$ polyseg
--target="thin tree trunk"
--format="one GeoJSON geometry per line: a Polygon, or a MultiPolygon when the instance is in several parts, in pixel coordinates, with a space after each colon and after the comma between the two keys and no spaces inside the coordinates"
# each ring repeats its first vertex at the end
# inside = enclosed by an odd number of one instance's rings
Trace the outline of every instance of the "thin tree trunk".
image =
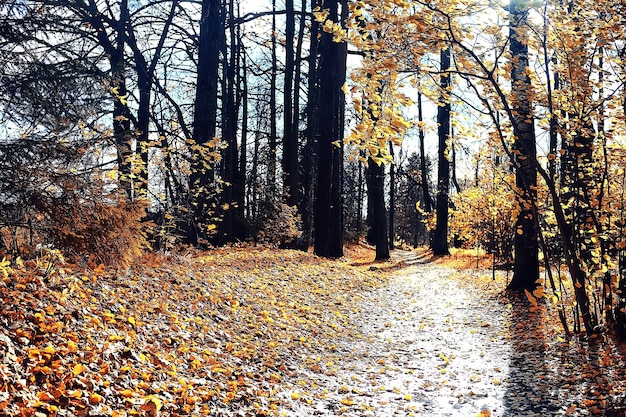
{"type": "MultiPolygon", "coordinates": [[[[236,205],[235,209],[237,213],[237,217],[245,224],[245,207],[247,160],[247,142],[249,131],[248,125],[249,109],[248,97],[247,68],[246,54],[243,50],[242,36],[240,26],[237,26],[237,34],[239,49],[238,58],[240,65],[240,75],[241,93],[242,120],[241,129],[241,139],[239,160],[236,173],[238,186],[234,189],[236,193],[234,197],[236,205]]],[[[241,231],[240,236],[244,237],[245,231],[241,231]]],[[[238,1],[238,15],[240,14],[239,7],[240,3],[238,1]]]]}
{"type": "Polygon", "coordinates": [[[276,96],[277,74],[277,43],[276,36],[277,32],[276,19],[276,0],[272,0],[272,25],[271,56],[270,87],[269,96],[270,106],[269,123],[270,121],[269,146],[266,200],[268,208],[273,207],[275,203],[276,191],[277,139],[277,109],[276,96]]]}
{"type": "Polygon", "coordinates": [[[390,165],[389,204],[389,249],[391,250],[395,249],[395,242],[394,244],[395,236],[395,193],[396,183],[395,175],[396,177],[394,148],[393,143],[390,142],[389,145],[390,150],[390,154],[392,158],[392,162],[390,165]]]}
{"type": "Polygon", "coordinates": [[[422,95],[418,90],[418,102],[417,100],[418,108],[419,134],[420,162],[421,186],[423,194],[425,209],[428,213],[432,212],[434,204],[430,192],[428,181],[428,173],[425,149],[425,135],[423,127],[423,116],[422,95]]]}
{"type": "MultiPolygon", "coordinates": [[[[307,88],[308,96],[306,112],[307,121],[305,146],[302,155],[302,182],[303,192],[300,207],[300,213],[302,220],[302,228],[303,232],[299,244],[299,249],[307,251],[312,241],[314,225],[314,197],[316,190],[317,174],[315,170],[315,163],[317,155],[317,144],[320,132],[319,121],[320,96],[319,85],[319,43],[320,25],[314,18],[311,23],[308,65],[308,83],[307,88]]],[[[311,9],[322,6],[317,0],[311,0],[311,9]]]]}
{"type": "MultiPolygon", "coordinates": [[[[283,119],[284,123],[283,150],[282,160],[284,189],[283,194],[285,202],[290,206],[296,206],[300,203],[298,172],[298,149],[297,126],[297,118],[293,116],[297,113],[297,109],[294,109],[294,81],[295,65],[294,48],[295,26],[295,13],[293,0],[285,0],[286,21],[284,85],[283,103],[284,107],[284,115],[283,119]]],[[[296,85],[296,89],[299,89],[299,85],[296,85]]]]}
{"type": "Polygon", "coordinates": [[[237,141],[238,119],[239,110],[237,106],[240,93],[237,83],[236,70],[238,45],[234,22],[234,0],[228,0],[223,7],[224,12],[228,20],[230,48],[228,46],[225,39],[221,43],[223,57],[228,57],[227,62],[223,63],[222,94],[223,107],[222,116],[222,139],[227,146],[222,150],[223,155],[221,163],[222,169],[223,190],[220,194],[220,204],[218,210],[221,220],[219,224],[216,242],[222,244],[232,242],[241,237],[234,234],[235,215],[236,211],[233,206],[235,193],[235,189],[241,186],[237,181],[236,172],[238,164],[238,145],[237,141]]]}

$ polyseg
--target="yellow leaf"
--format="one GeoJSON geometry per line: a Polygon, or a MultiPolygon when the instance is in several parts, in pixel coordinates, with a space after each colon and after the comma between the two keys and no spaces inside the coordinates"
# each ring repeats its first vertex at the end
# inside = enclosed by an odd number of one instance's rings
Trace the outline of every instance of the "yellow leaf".
{"type": "Polygon", "coordinates": [[[69,352],[72,353],[76,353],[78,349],[78,348],[75,342],[71,340],[70,339],[67,343],[67,347],[69,352]]]}
{"type": "Polygon", "coordinates": [[[412,399],[412,395],[411,394],[407,394],[404,396],[404,400],[409,401],[413,400],[412,399]]]}
{"type": "Polygon", "coordinates": [[[73,367],[72,372],[74,376],[77,376],[83,372],[85,368],[84,365],[83,365],[79,363],[73,367]]]}
{"type": "Polygon", "coordinates": [[[123,397],[128,398],[135,396],[133,391],[129,389],[126,389],[120,392],[120,393],[123,397]]]}
{"type": "Polygon", "coordinates": [[[349,397],[341,400],[341,404],[350,406],[356,404],[354,400],[349,397]]]}
{"type": "Polygon", "coordinates": [[[292,392],[291,397],[294,400],[298,400],[300,398],[298,393],[296,392],[292,392]]]}

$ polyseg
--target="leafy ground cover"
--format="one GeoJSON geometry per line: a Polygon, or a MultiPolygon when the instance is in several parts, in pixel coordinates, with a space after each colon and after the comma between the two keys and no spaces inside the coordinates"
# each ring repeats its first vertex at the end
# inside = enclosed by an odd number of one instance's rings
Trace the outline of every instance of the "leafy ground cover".
{"type": "Polygon", "coordinates": [[[328,261],[303,252],[247,247],[164,256],[149,255],[124,274],[101,267],[86,271],[64,263],[52,252],[36,261],[4,263],[0,269],[0,415],[180,416],[185,415],[237,416],[273,415],[294,416],[482,416],[619,415],[626,391],[626,377],[622,352],[608,337],[589,341],[564,338],[555,315],[545,304],[531,309],[527,302],[505,295],[506,273],[497,273],[494,280],[482,259],[470,256],[433,260],[425,253],[397,252],[390,263],[372,263],[373,252],[362,246],[351,248],[344,260],[328,261]]]}
{"type": "Polygon", "coordinates": [[[278,413],[284,402],[296,401],[295,395],[281,395],[296,369],[304,365],[316,372],[325,372],[326,364],[320,359],[308,359],[307,351],[333,350],[334,340],[350,337],[349,316],[355,313],[366,289],[380,286],[385,281],[382,273],[349,265],[362,256],[371,255],[358,250],[343,261],[327,261],[302,252],[245,247],[174,255],[168,257],[148,256],[125,273],[98,268],[83,271],[66,264],[53,252],[35,261],[3,263],[0,278],[0,414],[31,416],[56,415],[229,415],[265,415],[278,413]]]}

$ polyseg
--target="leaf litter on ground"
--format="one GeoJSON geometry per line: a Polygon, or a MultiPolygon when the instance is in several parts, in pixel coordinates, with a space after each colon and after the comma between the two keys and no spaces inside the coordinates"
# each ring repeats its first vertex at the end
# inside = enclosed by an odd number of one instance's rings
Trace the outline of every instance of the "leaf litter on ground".
{"type": "Polygon", "coordinates": [[[304,252],[245,247],[167,256],[148,255],[127,272],[121,273],[101,267],[89,271],[66,265],[54,253],[34,261],[18,261],[3,270],[7,273],[0,283],[0,414],[32,416],[49,415],[237,415],[275,415],[284,402],[293,401],[289,379],[303,363],[316,372],[324,372],[328,365],[309,352],[332,351],[336,339],[350,337],[351,327],[347,317],[354,313],[366,289],[381,285],[384,279],[380,274],[350,266],[347,259],[340,261],[324,260],[304,252]]]}
{"type": "Polygon", "coordinates": [[[171,416],[194,415],[229,416],[281,415],[288,416],[399,416],[403,415],[486,416],[609,415],[623,405],[626,378],[621,350],[608,338],[591,342],[564,338],[553,313],[546,304],[532,310],[526,300],[505,296],[506,275],[473,270],[457,258],[441,260],[400,251],[388,263],[372,263],[372,249],[356,245],[342,260],[325,260],[303,252],[267,248],[237,247],[164,256],[148,255],[124,274],[101,267],[87,271],[64,263],[54,252],[35,261],[17,261],[0,269],[0,322],[0,415],[47,416],[65,415],[120,416],[171,416]]]}

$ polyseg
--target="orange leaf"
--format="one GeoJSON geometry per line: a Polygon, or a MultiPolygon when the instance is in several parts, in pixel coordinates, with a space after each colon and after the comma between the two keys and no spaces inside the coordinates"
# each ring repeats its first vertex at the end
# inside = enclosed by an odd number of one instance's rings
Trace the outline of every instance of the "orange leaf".
{"type": "Polygon", "coordinates": [[[103,401],[103,397],[100,395],[96,393],[91,393],[88,398],[89,402],[89,403],[93,405],[98,404],[103,401]]]}

